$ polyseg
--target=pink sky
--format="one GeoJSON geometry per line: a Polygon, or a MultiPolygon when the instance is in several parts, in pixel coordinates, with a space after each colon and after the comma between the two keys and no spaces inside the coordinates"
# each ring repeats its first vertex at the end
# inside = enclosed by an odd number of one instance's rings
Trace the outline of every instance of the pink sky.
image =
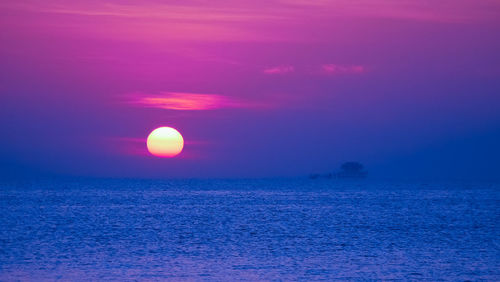
{"type": "MultiPolygon", "coordinates": [[[[331,170],[344,160],[356,159],[377,167],[399,168],[406,162],[410,171],[413,163],[429,161],[438,144],[495,132],[499,121],[500,31],[500,1],[337,0],[209,1],[69,1],[55,0],[39,1],[5,0],[0,3],[0,39],[2,123],[5,162],[58,174],[165,176],[219,176],[280,176],[331,170]],[[164,125],[177,127],[187,141],[185,151],[177,161],[150,159],[133,140],[142,140],[153,128],[164,125]],[[32,146],[32,136],[36,136],[38,146],[32,146]]],[[[475,156],[470,150],[486,139],[478,139],[459,150],[475,156]]],[[[441,164],[446,167],[451,158],[441,164]]]]}

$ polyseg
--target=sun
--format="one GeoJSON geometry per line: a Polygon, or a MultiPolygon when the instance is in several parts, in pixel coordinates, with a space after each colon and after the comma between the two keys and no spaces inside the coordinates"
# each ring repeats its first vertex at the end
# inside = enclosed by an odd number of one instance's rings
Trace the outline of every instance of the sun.
{"type": "Polygon", "coordinates": [[[167,157],[169,158],[174,157],[181,153],[184,146],[184,141],[182,135],[176,129],[169,127],[159,127],[150,133],[147,139],[147,147],[149,152],[153,155],[159,157],[167,157]]]}

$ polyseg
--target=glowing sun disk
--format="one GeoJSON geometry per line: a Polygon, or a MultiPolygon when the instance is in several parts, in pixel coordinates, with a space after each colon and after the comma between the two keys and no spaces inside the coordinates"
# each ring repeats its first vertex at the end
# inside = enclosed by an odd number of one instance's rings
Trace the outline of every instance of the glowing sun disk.
{"type": "Polygon", "coordinates": [[[159,157],[174,157],[181,153],[184,145],[184,141],[182,135],[176,129],[169,127],[159,127],[150,133],[147,139],[147,147],[149,152],[153,155],[159,157]]]}

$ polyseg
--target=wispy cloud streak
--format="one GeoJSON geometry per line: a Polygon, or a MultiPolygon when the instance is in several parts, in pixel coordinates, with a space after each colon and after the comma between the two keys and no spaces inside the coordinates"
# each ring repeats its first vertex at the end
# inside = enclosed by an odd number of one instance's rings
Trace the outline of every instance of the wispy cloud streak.
{"type": "Polygon", "coordinates": [[[275,67],[267,68],[263,70],[263,73],[266,74],[272,75],[279,74],[283,74],[290,73],[295,71],[295,68],[292,66],[277,66],[275,67]]]}
{"type": "Polygon", "coordinates": [[[331,75],[352,74],[360,74],[366,72],[366,67],[359,65],[345,65],[329,64],[325,64],[321,66],[322,72],[325,74],[331,75]]]}
{"type": "Polygon", "coordinates": [[[475,21],[486,21],[498,18],[500,6],[496,0],[423,1],[419,0],[319,0],[315,1],[299,0],[280,0],[250,1],[232,0],[212,1],[208,6],[192,0],[178,1],[169,1],[151,0],[147,1],[87,0],[62,1],[58,0],[35,1],[31,0],[6,0],[0,2],[0,7],[7,15],[10,10],[27,13],[18,24],[18,17],[14,17],[13,21],[22,28],[33,27],[45,29],[52,34],[57,33],[73,33],[103,36],[107,38],[161,42],[172,44],[172,40],[237,41],[268,42],[300,40],[300,36],[312,39],[308,35],[288,31],[309,26],[310,31],[318,27],[318,22],[335,26],[343,19],[367,19],[377,18],[431,22],[461,23],[475,21]]]}
{"type": "Polygon", "coordinates": [[[303,0],[279,0],[283,3],[292,6],[299,7],[303,10],[313,10],[320,13],[322,17],[335,16],[353,17],[364,18],[381,18],[400,19],[427,22],[444,22],[453,23],[495,19],[498,15],[500,7],[498,0],[462,0],[448,1],[394,0],[319,0],[315,1],[303,0]]]}
{"type": "Polygon", "coordinates": [[[213,110],[227,108],[249,108],[260,107],[257,103],[246,102],[231,98],[226,96],[215,94],[186,93],[178,92],[163,92],[158,95],[138,93],[130,95],[128,102],[134,105],[145,107],[156,108],[171,110],[190,111],[209,110],[213,110]]]}

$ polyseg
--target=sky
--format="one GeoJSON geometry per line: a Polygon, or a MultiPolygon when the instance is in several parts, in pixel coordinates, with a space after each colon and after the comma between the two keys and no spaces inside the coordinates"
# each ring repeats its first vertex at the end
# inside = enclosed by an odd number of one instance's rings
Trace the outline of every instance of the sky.
{"type": "Polygon", "coordinates": [[[500,1],[488,0],[214,0],[210,1],[112,0],[2,0],[0,4],[0,177],[24,177],[48,175],[102,177],[180,178],[187,177],[298,177],[335,171],[344,161],[358,161],[364,164],[371,177],[391,178],[498,179],[500,172],[500,1]],[[184,151],[176,158],[157,158],[148,153],[145,140],[150,132],[160,126],[174,127],[184,136],[184,151]]]}

